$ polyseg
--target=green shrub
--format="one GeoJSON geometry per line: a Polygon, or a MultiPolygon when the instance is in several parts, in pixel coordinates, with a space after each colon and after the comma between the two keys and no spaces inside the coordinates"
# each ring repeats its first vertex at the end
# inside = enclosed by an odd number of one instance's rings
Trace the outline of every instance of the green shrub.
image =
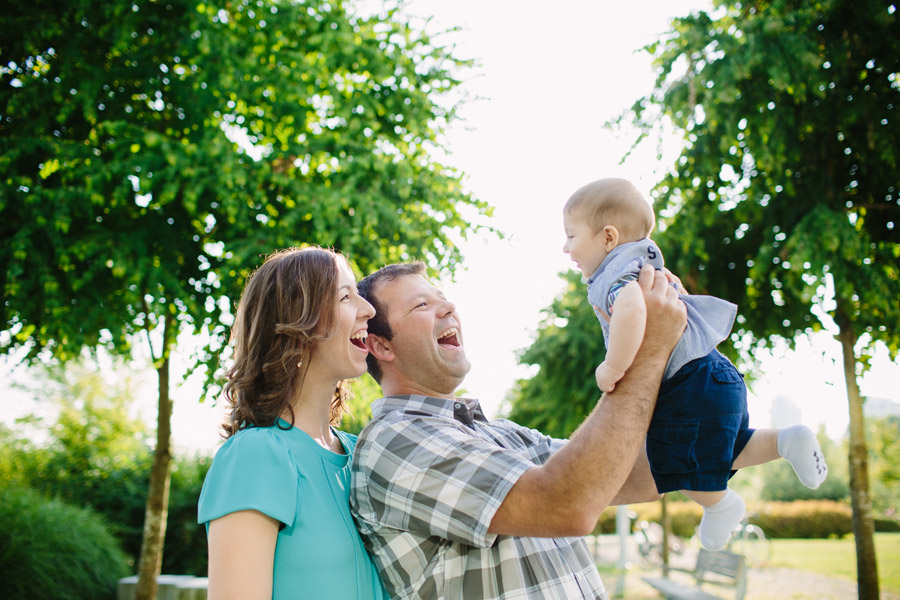
{"type": "Polygon", "coordinates": [[[173,465],[170,489],[169,507],[162,568],[164,573],[183,574],[205,577],[208,571],[207,537],[205,526],[197,523],[197,507],[203,482],[212,462],[211,458],[202,456],[195,458],[178,458],[173,465]]]}
{"type": "MultiPolygon", "coordinates": [[[[46,449],[20,454],[17,460],[27,485],[45,496],[90,509],[103,516],[127,557],[132,571],[135,571],[141,547],[149,476],[152,456],[146,451],[133,455],[126,461],[109,469],[80,469],[69,461],[65,454],[46,449]]],[[[197,505],[203,481],[211,462],[208,457],[179,458],[173,462],[162,572],[167,573],[207,576],[207,549],[205,528],[197,523],[197,505]]]]}
{"type": "MultiPolygon", "coordinates": [[[[688,538],[692,536],[702,517],[702,509],[696,504],[692,502],[669,500],[667,504],[667,513],[670,519],[672,533],[680,537],[688,538]]],[[[643,520],[659,522],[661,515],[661,503],[657,502],[628,505],[629,510],[635,513],[637,521],[643,520]]],[[[593,532],[595,535],[616,533],[616,507],[609,507],[602,514],[593,532]]]]}
{"type": "Polygon", "coordinates": [[[767,536],[774,538],[800,538],[804,539],[817,538],[842,537],[852,531],[852,512],[850,507],[842,503],[824,500],[812,500],[810,501],[780,502],[770,502],[759,506],[752,520],[763,529],[767,536]]]}
{"type": "MultiPolygon", "coordinates": [[[[693,536],[702,516],[702,508],[694,502],[686,501],[674,501],[667,497],[667,512],[670,522],[671,532],[679,537],[686,538],[693,536]]],[[[653,502],[630,506],[637,512],[639,520],[643,520],[659,522],[661,518],[661,502],[653,502]]]]}
{"type": "Polygon", "coordinates": [[[893,533],[900,532],[900,524],[897,520],[881,518],[876,518],[874,521],[874,527],[876,532],[893,533]]]}
{"type": "Polygon", "coordinates": [[[616,529],[616,507],[608,507],[601,515],[592,533],[593,535],[610,534],[615,533],[616,529]]]}
{"type": "Polygon", "coordinates": [[[3,583],[4,597],[11,600],[41,598],[51,598],[65,600],[115,598],[117,580],[128,574],[127,559],[106,527],[101,517],[89,510],[69,505],[59,500],[49,499],[28,488],[3,486],[0,490],[0,578],[3,583]]]}
{"type": "MultiPolygon", "coordinates": [[[[842,537],[852,531],[852,511],[846,504],[828,500],[811,500],[807,501],[754,503],[748,505],[749,521],[761,527],[769,538],[817,538],[842,537]]],[[[670,498],[667,503],[667,511],[670,521],[672,533],[684,539],[693,536],[702,516],[701,506],[689,501],[674,501],[670,498]]],[[[629,505],[638,520],[659,522],[661,517],[661,502],[629,505]]],[[[615,532],[615,508],[609,508],[602,515],[595,530],[594,534],[609,534],[615,532]]],[[[876,531],[900,531],[900,522],[882,519],[876,521],[876,531]]]]}

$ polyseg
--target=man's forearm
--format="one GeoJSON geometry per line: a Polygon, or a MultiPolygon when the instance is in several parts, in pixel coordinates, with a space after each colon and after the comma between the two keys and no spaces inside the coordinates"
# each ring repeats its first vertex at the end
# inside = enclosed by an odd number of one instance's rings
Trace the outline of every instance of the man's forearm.
{"type": "Polygon", "coordinates": [[[621,380],[613,393],[607,394],[567,444],[544,464],[530,469],[523,474],[509,492],[492,520],[489,532],[501,534],[544,536],[584,535],[593,528],[601,512],[609,505],[635,467],[655,405],[663,371],[670,353],[684,329],[686,318],[685,307],[662,273],[657,273],[648,265],[643,268],[639,280],[647,306],[647,332],[632,367],[621,380]]]}
{"type": "Polygon", "coordinates": [[[495,517],[490,530],[494,533],[540,536],[558,536],[581,535],[592,529],[603,510],[611,503],[631,473],[642,450],[645,436],[654,407],[669,350],[649,343],[641,348],[632,367],[612,393],[608,394],[566,444],[545,465],[531,469],[522,476],[495,517]],[[528,515],[541,515],[540,519],[528,518],[528,515]]]}
{"type": "Polygon", "coordinates": [[[651,472],[645,444],[644,448],[640,451],[631,472],[623,485],[616,494],[610,504],[615,505],[625,505],[634,503],[651,502],[659,499],[663,496],[658,492],[656,484],[651,472]]]}
{"type": "Polygon", "coordinates": [[[569,443],[545,466],[550,467],[553,460],[559,460],[558,473],[550,473],[575,484],[564,493],[574,501],[584,505],[594,505],[597,516],[610,503],[630,474],[643,447],[645,437],[657,398],[662,375],[669,353],[668,349],[642,346],[631,367],[612,393],[605,395],[602,401],[572,437],[569,443]],[[579,485],[568,477],[579,473],[584,481],[579,485]]]}

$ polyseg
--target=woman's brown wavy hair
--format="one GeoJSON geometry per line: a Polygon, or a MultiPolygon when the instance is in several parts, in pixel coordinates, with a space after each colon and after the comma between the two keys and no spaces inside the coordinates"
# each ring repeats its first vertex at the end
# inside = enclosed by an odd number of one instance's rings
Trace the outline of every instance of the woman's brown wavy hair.
{"type": "MultiPolygon", "coordinates": [[[[282,249],[274,253],[248,278],[239,302],[231,336],[234,352],[234,364],[227,372],[224,393],[231,410],[222,428],[226,438],[248,427],[274,425],[282,414],[289,413],[293,422],[291,401],[302,386],[311,355],[315,350],[317,341],[328,337],[336,322],[339,262],[346,259],[333,251],[316,247],[282,249]]],[[[331,406],[331,424],[337,426],[345,410],[348,394],[344,380],[337,383],[331,406]]]]}

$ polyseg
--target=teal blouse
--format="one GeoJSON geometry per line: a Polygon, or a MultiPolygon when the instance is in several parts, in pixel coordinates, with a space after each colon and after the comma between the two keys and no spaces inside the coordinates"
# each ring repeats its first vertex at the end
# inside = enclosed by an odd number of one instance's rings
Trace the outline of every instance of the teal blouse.
{"type": "MultiPolygon", "coordinates": [[[[198,522],[208,525],[210,521],[237,511],[254,509],[282,523],[276,543],[273,577],[273,599],[388,600],[379,575],[364,546],[350,512],[350,459],[356,443],[356,436],[335,430],[346,454],[336,454],[320,446],[306,433],[295,427],[286,430],[272,426],[245,429],[230,437],[218,451],[204,482],[198,506],[198,522]]],[[[282,427],[289,426],[285,421],[279,420],[282,427]]]]}

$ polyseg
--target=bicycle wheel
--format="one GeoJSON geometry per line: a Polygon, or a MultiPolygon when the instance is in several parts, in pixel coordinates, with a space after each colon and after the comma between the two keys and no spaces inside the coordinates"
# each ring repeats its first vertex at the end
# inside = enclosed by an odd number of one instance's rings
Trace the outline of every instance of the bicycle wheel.
{"type": "Polygon", "coordinates": [[[771,558],[772,550],[771,540],[767,539],[762,529],[757,526],[752,524],[748,524],[741,529],[736,535],[735,545],[739,553],[743,554],[746,558],[748,565],[756,567],[766,565],[771,558]]]}
{"type": "Polygon", "coordinates": [[[661,544],[662,528],[657,523],[649,522],[641,522],[638,526],[638,530],[633,535],[636,542],[640,562],[643,566],[654,567],[662,565],[662,548],[661,544]]]}

